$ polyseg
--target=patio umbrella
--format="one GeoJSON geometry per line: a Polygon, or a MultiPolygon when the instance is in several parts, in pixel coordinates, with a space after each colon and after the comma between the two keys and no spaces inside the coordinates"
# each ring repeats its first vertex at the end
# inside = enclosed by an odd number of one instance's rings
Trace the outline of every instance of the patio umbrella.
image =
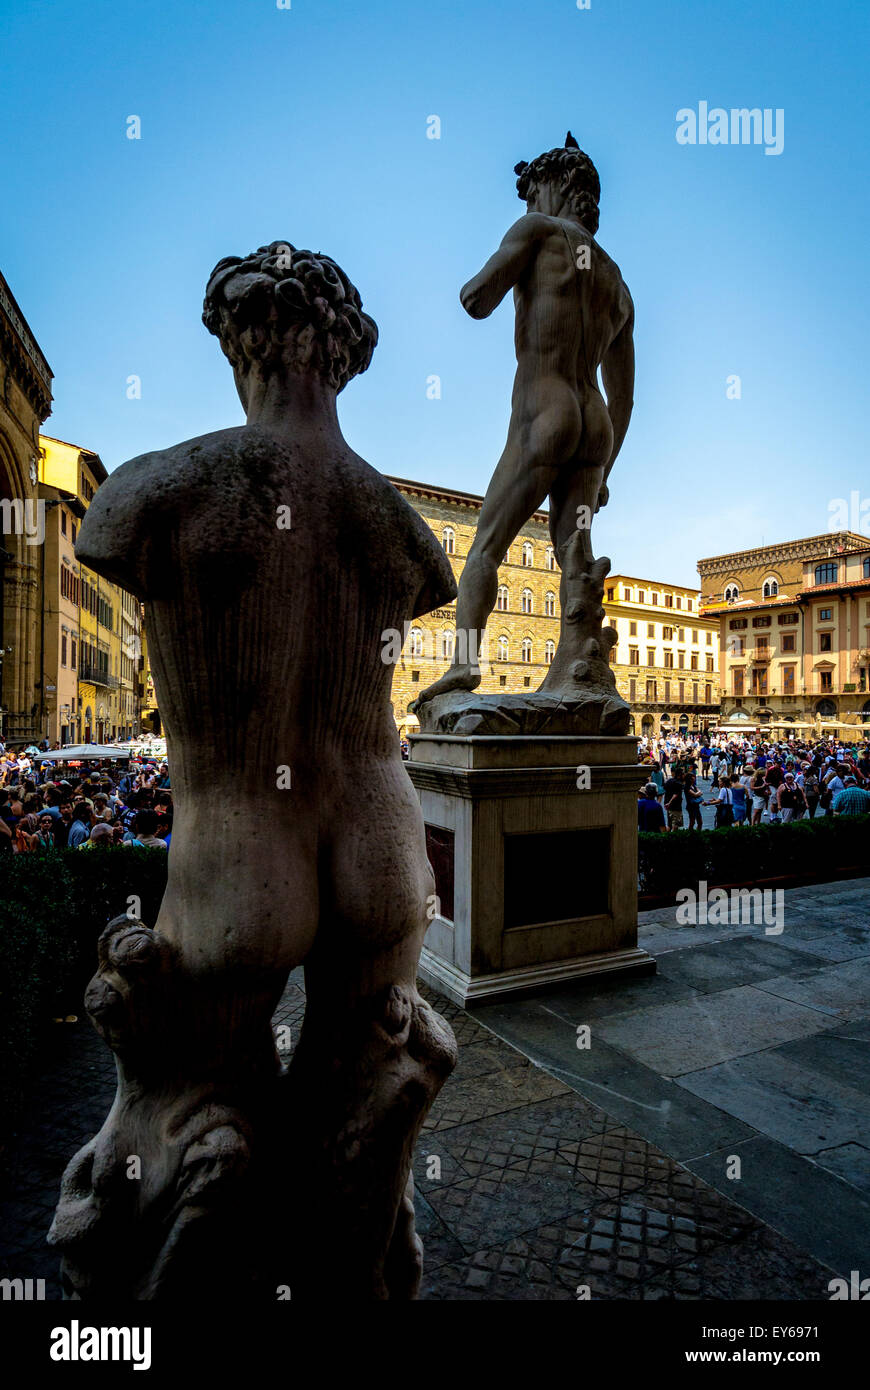
{"type": "Polygon", "coordinates": [[[37,761],[67,762],[72,761],[87,761],[98,759],[128,760],[130,756],[129,750],[112,745],[83,744],[68,746],[62,749],[37,754],[37,761]]]}

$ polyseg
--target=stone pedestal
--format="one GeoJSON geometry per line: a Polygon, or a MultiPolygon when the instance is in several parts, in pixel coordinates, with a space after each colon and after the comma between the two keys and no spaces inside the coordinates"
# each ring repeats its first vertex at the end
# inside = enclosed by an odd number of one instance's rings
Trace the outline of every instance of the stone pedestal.
{"type": "Polygon", "coordinates": [[[636,762],[636,739],[618,736],[467,736],[421,734],[411,737],[410,778],[420,797],[437,897],[419,964],[421,978],[462,1006],[477,999],[514,995],[573,979],[621,972],[654,974],[655,959],[637,945],[637,793],[645,774],[636,762]]]}

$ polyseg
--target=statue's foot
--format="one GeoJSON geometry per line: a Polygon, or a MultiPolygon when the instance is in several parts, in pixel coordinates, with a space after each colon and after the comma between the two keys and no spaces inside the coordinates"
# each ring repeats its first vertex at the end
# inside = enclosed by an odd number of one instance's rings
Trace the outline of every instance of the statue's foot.
{"type": "Polygon", "coordinates": [[[409,712],[414,713],[425,703],[440,695],[456,690],[474,691],[481,683],[482,678],[480,667],[467,665],[453,665],[437,681],[423,691],[417,699],[409,705],[409,712]]]}

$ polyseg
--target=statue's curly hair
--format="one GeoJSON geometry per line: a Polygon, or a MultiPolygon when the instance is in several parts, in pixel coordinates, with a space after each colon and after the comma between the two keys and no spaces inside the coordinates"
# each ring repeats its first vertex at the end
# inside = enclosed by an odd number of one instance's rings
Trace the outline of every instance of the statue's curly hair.
{"type": "Polygon", "coordinates": [[[287,242],[274,242],[245,257],[226,257],[217,263],[207,282],[202,317],[207,330],[219,338],[223,351],[234,367],[248,363],[268,372],[280,363],[300,371],[317,371],[337,392],[368,367],[378,338],[377,323],[362,311],[360,294],[337,264],[327,256],[295,248],[287,242]]]}
{"type": "Polygon", "coordinates": [[[531,162],[520,161],[513,171],[518,174],[517,191],[520,199],[527,202],[532,199],[538,186],[550,182],[558,182],[569,195],[578,220],[594,237],[599,225],[600,180],[592,160],[582,151],[569,130],[564,146],[555,148],[539,156],[531,162]]]}

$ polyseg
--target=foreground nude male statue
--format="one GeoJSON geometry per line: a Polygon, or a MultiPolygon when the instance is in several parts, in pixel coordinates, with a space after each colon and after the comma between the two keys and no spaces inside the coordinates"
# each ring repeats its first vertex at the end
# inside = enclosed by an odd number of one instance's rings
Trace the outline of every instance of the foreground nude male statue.
{"type": "Polygon", "coordinates": [[[100,971],[88,990],[87,1007],[118,1057],[118,1094],[102,1130],[68,1167],[50,1240],[61,1249],[69,1293],[179,1299],[210,1295],[320,1297],[338,1291],[342,1299],[414,1297],[420,1280],[420,1243],[414,1233],[410,1165],[419,1126],[456,1057],[452,1032],[416,993],[416,968],[434,892],[418,802],[403,767],[390,705],[392,667],[383,661],[384,636],[456,594],[449,563],[426,525],[388,482],[349,448],[338,425],[335,395],[369,364],[378,331],[342,270],[328,258],[276,242],[247,257],[222,260],[209,278],[203,318],[231,363],[248,422],[127,462],[99,489],[81,528],[78,559],[145,600],[149,653],[171,753],[175,818],[167,889],[154,931],[124,916],[109,924],[100,943],[100,971]],[[307,996],[303,1034],[288,1072],[280,1068],[270,1021],[291,969],[304,962],[307,996]]]}
{"type": "MultiPolygon", "coordinates": [[[[517,366],[507,441],[488,488],[459,587],[455,657],[451,668],[415,701],[414,710],[452,691],[472,691],[482,682],[478,656],[485,626],[497,598],[498,567],[521,528],[549,496],[550,533],[563,575],[561,646],[541,690],[569,695],[582,683],[596,685],[601,693],[615,689],[606,654],[616,635],[600,628],[600,601],[610,560],[594,561],[590,535],[592,515],[608,501],[607,480],[624,440],[631,416],[634,384],[633,303],[618,267],[597,243],[600,189],[597,171],[569,133],[564,145],[516,167],[518,193],[529,209],[507,232],[498,250],[461,292],[461,302],[473,319],[487,318],[513,289],[517,366]],[[597,384],[600,368],[607,400],[597,384]]],[[[603,702],[602,728],[627,721],[628,710],[614,697],[603,702]]],[[[444,700],[434,709],[450,709],[444,700]]]]}

